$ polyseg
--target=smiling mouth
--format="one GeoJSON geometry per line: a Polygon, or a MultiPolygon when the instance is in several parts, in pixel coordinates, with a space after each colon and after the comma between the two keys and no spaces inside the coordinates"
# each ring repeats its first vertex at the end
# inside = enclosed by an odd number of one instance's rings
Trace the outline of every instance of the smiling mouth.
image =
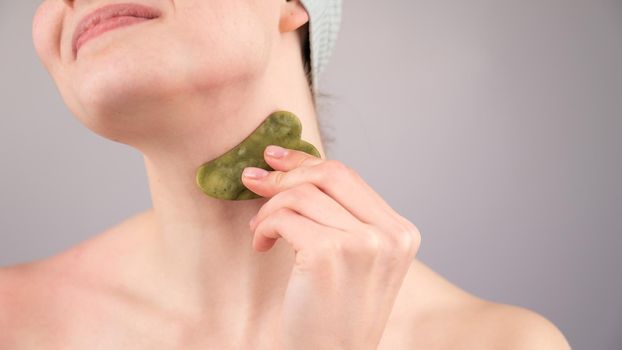
{"type": "Polygon", "coordinates": [[[79,23],[74,31],[73,46],[74,57],[76,57],[79,50],[85,43],[96,37],[106,32],[123,27],[147,21],[159,17],[160,13],[158,10],[140,5],[132,4],[114,4],[100,8],[83,18],[79,23]]]}
{"type": "Polygon", "coordinates": [[[75,51],[76,55],[81,47],[87,42],[92,39],[106,32],[111,31],[118,28],[131,25],[150,20],[146,18],[141,17],[125,16],[119,16],[117,17],[110,18],[103,21],[94,27],[88,30],[82,35],[78,39],[76,42],[75,51]]]}

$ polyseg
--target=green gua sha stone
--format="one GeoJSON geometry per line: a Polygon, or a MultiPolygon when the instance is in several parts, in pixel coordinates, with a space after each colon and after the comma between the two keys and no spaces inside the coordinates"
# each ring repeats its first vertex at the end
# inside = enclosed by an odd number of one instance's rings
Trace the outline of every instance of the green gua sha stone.
{"type": "Polygon", "coordinates": [[[262,197],[246,188],[242,182],[241,177],[244,168],[249,166],[261,168],[270,171],[274,170],[264,160],[264,149],[271,144],[280,146],[285,148],[298,150],[321,158],[319,151],[311,144],[301,139],[302,126],[300,121],[295,114],[285,111],[278,111],[269,115],[262,124],[255,129],[251,134],[235,147],[222,155],[200,166],[196,173],[196,181],[201,190],[206,194],[214,198],[230,200],[243,200],[262,197]]]}

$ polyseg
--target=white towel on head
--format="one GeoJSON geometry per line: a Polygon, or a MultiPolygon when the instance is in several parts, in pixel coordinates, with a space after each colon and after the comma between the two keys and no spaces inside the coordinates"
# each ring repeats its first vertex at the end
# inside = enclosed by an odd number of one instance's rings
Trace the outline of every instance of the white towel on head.
{"type": "Polygon", "coordinates": [[[312,88],[314,95],[318,94],[319,80],[319,76],[327,64],[330,57],[337,38],[341,23],[342,0],[300,0],[309,15],[309,29],[311,74],[312,88]]]}

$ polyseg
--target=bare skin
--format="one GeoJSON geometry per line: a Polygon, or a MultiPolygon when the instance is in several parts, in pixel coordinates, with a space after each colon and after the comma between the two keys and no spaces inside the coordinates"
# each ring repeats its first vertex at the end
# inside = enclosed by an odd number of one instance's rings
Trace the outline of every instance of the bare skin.
{"type": "MultiPolygon", "coordinates": [[[[167,308],[136,291],[144,281],[121,279],[134,257],[133,251],[148,233],[154,211],[146,211],[130,218],[110,229],[60,254],[43,260],[11,267],[0,270],[1,306],[4,311],[0,317],[0,328],[10,331],[0,333],[0,347],[14,349],[153,349],[274,349],[269,333],[276,321],[276,311],[247,320],[254,328],[245,330],[241,322],[224,326],[215,324],[208,314],[189,313],[167,308]]],[[[550,322],[534,312],[514,306],[489,302],[476,297],[455,286],[415,258],[401,288],[381,342],[378,349],[570,349],[562,333],[550,322]]],[[[167,283],[151,287],[164,291],[171,288],[167,283]]],[[[279,254],[273,251],[264,254],[279,254]]]]}
{"type": "MultiPolygon", "coordinates": [[[[294,110],[303,124],[303,138],[315,145],[326,160],[311,94],[304,73],[301,52],[301,27],[309,20],[304,9],[297,1],[271,0],[231,0],[226,2],[197,0],[143,0],[139,3],[160,9],[162,17],[110,32],[85,44],[75,56],[71,46],[72,29],[81,17],[96,8],[113,2],[44,0],[33,21],[33,37],[37,53],[54,80],[67,106],[84,125],[99,135],[135,148],[144,155],[153,207],[60,254],[42,260],[0,269],[0,349],[279,349],[276,340],[284,336],[276,328],[296,257],[289,241],[278,238],[272,248],[259,252],[254,239],[259,235],[266,249],[265,231],[249,226],[248,220],[271,202],[271,198],[232,202],[206,197],[196,186],[193,175],[198,166],[234,147],[274,110],[294,110]]],[[[537,314],[520,308],[487,302],[460,290],[417,260],[409,260],[393,306],[380,311],[390,313],[378,349],[569,349],[558,328],[537,314]]],[[[311,214],[330,216],[311,197],[298,198],[311,206],[311,214]]],[[[381,213],[377,202],[358,202],[372,214],[381,213]]],[[[371,188],[360,186],[361,191],[351,191],[348,200],[362,194],[377,195],[371,188]]],[[[356,321],[374,319],[375,313],[358,314],[356,321]]],[[[345,220],[346,210],[335,220],[345,220]]],[[[283,230],[292,235],[294,227],[283,230]]]]}

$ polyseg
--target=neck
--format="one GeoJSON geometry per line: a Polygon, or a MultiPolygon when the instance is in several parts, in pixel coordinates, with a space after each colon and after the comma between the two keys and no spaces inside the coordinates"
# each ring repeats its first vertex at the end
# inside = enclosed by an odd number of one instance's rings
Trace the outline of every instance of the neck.
{"type": "MultiPolygon", "coordinates": [[[[195,181],[196,170],[200,165],[221,155],[239,143],[276,110],[290,110],[299,117],[303,126],[302,138],[312,143],[325,158],[312,99],[302,70],[294,69],[278,62],[271,67],[284,67],[279,69],[269,68],[263,78],[250,83],[220,87],[217,97],[204,98],[185,94],[183,100],[159,110],[158,122],[172,119],[169,125],[151,130],[150,142],[136,142],[144,157],[153,207],[142,216],[138,226],[141,258],[135,258],[133,267],[125,267],[126,278],[154,298],[157,303],[207,319],[210,324],[226,324],[252,318],[255,325],[258,318],[271,312],[284,292],[294,260],[294,250],[281,240],[268,252],[257,252],[252,249],[253,234],[248,225],[249,220],[269,198],[235,201],[222,200],[209,197],[198,188],[195,181]],[[300,75],[292,75],[290,71],[300,71],[300,75]]],[[[290,57],[282,57],[283,62],[297,62],[290,57]]]]}

